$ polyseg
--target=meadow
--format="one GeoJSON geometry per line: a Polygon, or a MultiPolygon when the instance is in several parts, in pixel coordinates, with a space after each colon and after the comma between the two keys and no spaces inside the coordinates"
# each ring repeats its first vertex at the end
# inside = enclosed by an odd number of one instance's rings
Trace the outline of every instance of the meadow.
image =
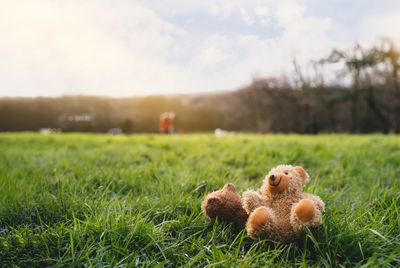
{"type": "Polygon", "coordinates": [[[221,137],[204,134],[171,136],[153,135],[133,135],[67,134],[7,133],[0,135],[0,264],[5,267],[60,266],[99,266],[122,267],[139,266],[158,267],[193,266],[197,267],[318,266],[400,267],[400,135],[236,135],[221,137]],[[304,190],[321,196],[327,207],[321,228],[307,231],[301,241],[289,244],[272,243],[268,241],[253,241],[244,231],[236,230],[229,224],[207,220],[201,212],[201,201],[207,193],[219,189],[227,182],[234,183],[239,193],[245,190],[258,188],[269,169],[283,163],[303,166],[312,177],[304,190]]]}

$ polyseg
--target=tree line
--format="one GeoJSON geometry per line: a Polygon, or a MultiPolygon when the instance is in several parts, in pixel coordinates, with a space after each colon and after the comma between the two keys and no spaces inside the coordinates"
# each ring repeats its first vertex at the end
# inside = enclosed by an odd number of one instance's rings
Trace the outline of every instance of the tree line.
{"type": "Polygon", "coordinates": [[[173,111],[177,116],[176,120],[177,128],[184,132],[195,132],[212,131],[217,128],[233,131],[287,133],[320,133],[339,132],[356,133],[387,132],[400,133],[400,83],[399,79],[400,61],[400,53],[393,42],[386,38],[382,38],[374,46],[366,47],[356,44],[348,49],[334,49],[324,58],[311,61],[306,73],[293,59],[293,73],[282,77],[257,77],[248,85],[233,91],[202,94],[156,96],[125,98],[112,98],[88,96],[67,96],[55,98],[40,97],[36,98],[0,98],[0,131],[36,131],[42,128],[55,128],[64,131],[105,132],[112,128],[121,128],[125,133],[158,132],[159,115],[164,112],[173,111]]]}

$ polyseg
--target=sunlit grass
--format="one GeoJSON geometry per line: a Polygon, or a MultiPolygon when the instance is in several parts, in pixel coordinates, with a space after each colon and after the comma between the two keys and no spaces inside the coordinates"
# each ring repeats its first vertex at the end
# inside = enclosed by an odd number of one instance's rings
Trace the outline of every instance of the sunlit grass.
{"type": "Polygon", "coordinates": [[[58,134],[45,136],[31,133],[0,134],[0,259],[2,266],[82,265],[95,266],[121,266],[125,265],[162,266],[190,265],[195,266],[313,266],[400,266],[400,220],[399,216],[400,194],[400,137],[379,135],[363,136],[334,135],[312,136],[284,135],[237,135],[217,138],[211,135],[161,136],[155,135],[116,136],[81,134],[58,134]],[[221,187],[228,181],[235,184],[239,192],[260,186],[264,174],[272,167],[282,163],[302,165],[312,177],[305,190],[320,195],[326,203],[327,210],[323,217],[324,226],[308,233],[301,242],[286,245],[252,241],[243,231],[235,231],[230,225],[206,220],[201,212],[200,203],[207,193],[221,187]]]}

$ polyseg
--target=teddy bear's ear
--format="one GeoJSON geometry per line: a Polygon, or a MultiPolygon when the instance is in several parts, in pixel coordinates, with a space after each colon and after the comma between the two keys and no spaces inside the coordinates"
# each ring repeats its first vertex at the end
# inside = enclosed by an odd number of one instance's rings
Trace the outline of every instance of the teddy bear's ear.
{"type": "Polygon", "coordinates": [[[301,167],[300,166],[296,166],[294,169],[298,172],[305,182],[308,178],[309,178],[309,176],[307,172],[301,167]]]}

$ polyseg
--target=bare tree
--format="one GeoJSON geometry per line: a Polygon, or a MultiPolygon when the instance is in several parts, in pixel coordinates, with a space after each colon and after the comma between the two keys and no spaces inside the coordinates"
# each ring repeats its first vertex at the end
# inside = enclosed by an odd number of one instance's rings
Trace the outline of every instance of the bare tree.
{"type": "Polygon", "coordinates": [[[346,50],[340,50],[334,49],[328,57],[328,58],[321,60],[322,63],[326,62],[331,63],[344,63],[346,73],[350,74],[352,79],[351,94],[350,93],[351,105],[351,132],[358,132],[358,119],[357,121],[358,102],[360,95],[360,85],[361,75],[363,71],[366,67],[373,66],[378,63],[377,55],[374,50],[366,50],[362,48],[358,43],[352,49],[346,50]]]}

